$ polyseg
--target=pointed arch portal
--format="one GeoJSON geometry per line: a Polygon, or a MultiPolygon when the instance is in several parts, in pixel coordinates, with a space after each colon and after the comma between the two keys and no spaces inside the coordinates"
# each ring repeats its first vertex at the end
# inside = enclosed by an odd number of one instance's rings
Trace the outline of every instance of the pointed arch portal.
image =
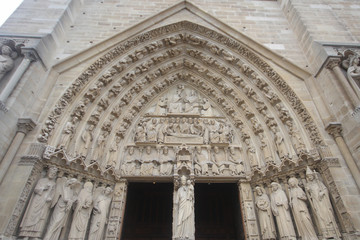
{"type": "MultiPolygon", "coordinates": [[[[44,122],[39,142],[47,144],[44,156],[47,165],[58,167],[63,174],[93,181],[98,186],[112,186],[114,191],[104,238],[109,239],[119,239],[123,225],[128,182],[174,182],[173,193],[173,239],[186,239],[178,231],[181,212],[179,205],[183,189],[188,194],[195,190],[192,204],[187,205],[192,212],[188,217],[197,220],[206,215],[203,208],[199,209],[200,218],[194,217],[194,200],[204,201],[201,196],[196,195],[197,187],[211,197],[204,183],[225,183],[238,184],[238,201],[239,210],[237,222],[242,231],[234,232],[235,238],[259,239],[261,234],[253,191],[257,185],[268,189],[272,181],[280,182],[286,188],[289,174],[304,180],[306,166],[319,169],[326,147],[317,127],[305,106],[288,84],[259,53],[237,40],[208,28],[188,21],[182,21],[139,34],[115,45],[86,69],[66,90],[44,122]]],[[[194,225],[187,234],[191,235],[187,239],[194,239],[194,225]]],[[[134,197],[134,192],[129,192],[130,199],[134,197]]],[[[207,239],[204,231],[201,239],[207,239]]],[[[294,78],[299,78],[290,72],[294,78]]],[[[135,221],[133,216],[129,221],[135,221]]]]}

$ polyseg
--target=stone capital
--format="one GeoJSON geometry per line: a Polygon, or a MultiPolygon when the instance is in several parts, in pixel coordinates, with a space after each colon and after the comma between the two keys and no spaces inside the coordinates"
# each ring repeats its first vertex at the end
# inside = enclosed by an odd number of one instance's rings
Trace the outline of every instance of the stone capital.
{"type": "Polygon", "coordinates": [[[326,61],[325,66],[327,69],[332,70],[341,63],[341,59],[339,58],[334,58],[332,57],[330,58],[326,61]]]}
{"type": "Polygon", "coordinates": [[[342,127],[341,123],[335,122],[331,122],[325,129],[327,132],[335,138],[337,137],[341,137],[342,131],[342,127]]]}
{"type": "Polygon", "coordinates": [[[20,132],[24,132],[22,133],[26,134],[35,128],[36,124],[32,119],[28,118],[19,118],[18,120],[17,127],[18,127],[17,131],[20,132]]]}

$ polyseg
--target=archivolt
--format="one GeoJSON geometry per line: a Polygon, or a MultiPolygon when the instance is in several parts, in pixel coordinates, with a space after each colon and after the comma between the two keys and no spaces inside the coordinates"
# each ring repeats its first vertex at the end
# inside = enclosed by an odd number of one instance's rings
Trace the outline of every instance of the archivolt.
{"type": "Polygon", "coordinates": [[[56,144],[62,132],[62,128],[54,131],[56,123],[64,127],[70,118],[77,117],[76,124],[78,131],[73,138],[74,143],[80,136],[86,124],[97,126],[93,131],[95,139],[104,132],[108,132],[107,137],[119,136],[124,138],[127,130],[149,102],[176,82],[184,81],[205,93],[225,112],[244,137],[248,134],[255,137],[260,132],[266,132],[267,142],[272,142],[272,133],[261,127],[267,125],[269,129],[273,127],[280,128],[283,134],[291,129],[289,124],[287,129],[280,123],[289,123],[293,126],[304,126],[308,134],[302,133],[302,139],[310,139],[308,149],[324,143],[312,119],[302,103],[282,78],[264,61],[255,53],[242,44],[223,35],[201,26],[188,22],[180,22],[141,34],[117,46],[94,63],[79,77],[63,95],[48,118],[39,141],[56,144]],[[65,109],[71,112],[70,116],[63,116],[65,109]]]}

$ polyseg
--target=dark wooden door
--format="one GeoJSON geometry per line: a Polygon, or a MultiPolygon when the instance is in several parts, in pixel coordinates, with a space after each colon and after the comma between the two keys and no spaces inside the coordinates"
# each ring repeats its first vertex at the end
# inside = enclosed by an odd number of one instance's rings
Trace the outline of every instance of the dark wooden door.
{"type": "Polygon", "coordinates": [[[236,184],[195,184],[195,224],[196,228],[195,235],[195,240],[237,240],[244,239],[243,229],[241,220],[241,216],[239,208],[239,201],[238,192],[236,184]]]}
{"type": "Polygon", "coordinates": [[[128,194],[124,219],[124,223],[121,240],[170,240],[172,235],[172,218],[173,188],[173,184],[169,183],[158,183],[154,184],[150,183],[130,183],[128,189],[128,194]]]}

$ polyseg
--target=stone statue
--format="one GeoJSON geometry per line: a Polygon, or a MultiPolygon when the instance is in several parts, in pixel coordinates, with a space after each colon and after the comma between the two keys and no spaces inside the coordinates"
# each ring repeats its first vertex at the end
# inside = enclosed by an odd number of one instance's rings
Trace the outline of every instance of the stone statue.
{"type": "Polygon", "coordinates": [[[265,137],[263,132],[259,132],[259,134],[258,134],[260,139],[261,145],[260,147],[263,153],[264,159],[266,163],[274,163],[274,162],[271,150],[269,144],[266,142],[265,137]]]}
{"type": "Polygon", "coordinates": [[[71,240],[76,240],[85,239],[85,236],[92,208],[93,198],[93,184],[90,182],[86,182],[78,197],[75,210],[74,211],[72,223],[69,234],[68,239],[71,240]]]}
{"type": "Polygon", "coordinates": [[[81,137],[81,141],[82,141],[79,147],[81,155],[86,157],[88,155],[92,141],[93,141],[93,130],[95,126],[91,124],[92,125],[88,125],[87,129],[82,133],[81,137]]]}
{"type": "Polygon", "coordinates": [[[154,115],[165,115],[167,110],[167,98],[163,97],[161,97],[157,103],[157,104],[154,111],[154,115]]]}
{"type": "Polygon", "coordinates": [[[16,49],[15,44],[13,41],[8,41],[7,43],[1,46],[0,51],[0,80],[2,80],[4,76],[14,68],[14,61],[18,56],[20,52],[20,49],[16,49]]]}
{"type": "Polygon", "coordinates": [[[285,157],[289,155],[289,153],[285,145],[285,143],[284,139],[281,134],[279,130],[274,128],[274,141],[277,148],[277,151],[280,158],[281,158],[285,157]]]}
{"type": "Polygon", "coordinates": [[[213,161],[212,168],[212,173],[216,175],[219,175],[225,168],[224,161],[225,163],[226,159],[225,152],[222,150],[221,152],[217,146],[215,146],[212,153],[212,163],[213,161]]]}
{"type": "Polygon", "coordinates": [[[110,187],[105,187],[107,188],[100,187],[100,194],[99,196],[95,198],[94,203],[93,215],[91,221],[89,235],[89,240],[99,240],[103,239],[105,225],[107,221],[109,207],[110,205],[112,196],[111,195],[113,191],[110,187]]]}
{"type": "Polygon", "coordinates": [[[357,87],[360,87],[360,71],[359,60],[359,56],[356,54],[350,56],[350,62],[349,66],[347,70],[347,76],[349,80],[350,81],[354,81],[352,82],[356,83],[357,87]]]}
{"type": "Polygon", "coordinates": [[[264,188],[258,186],[255,188],[257,195],[257,197],[255,202],[256,206],[258,209],[258,217],[260,225],[261,231],[261,236],[263,240],[275,240],[276,238],[276,234],[275,225],[273,220],[273,216],[271,212],[270,201],[264,189],[264,188]]]}
{"type": "Polygon", "coordinates": [[[202,150],[201,146],[196,146],[194,153],[195,170],[196,174],[201,175],[199,174],[206,175],[209,173],[209,168],[208,164],[211,163],[209,159],[209,155],[207,150],[202,150]]]}
{"type": "Polygon", "coordinates": [[[154,165],[158,163],[158,152],[156,151],[152,151],[152,150],[151,146],[147,146],[146,149],[145,153],[142,155],[141,162],[141,175],[153,175],[154,165]]]}
{"type": "Polygon", "coordinates": [[[169,105],[169,112],[172,113],[182,113],[183,109],[182,110],[183,106],[184,92],[184,87],[183,85],[179,85],[177,89],[176,88],[176,92],[173,96],[172,102],[169,105]]]}
{"type": "Polygon", "coordinates": [[[247,144],[246,150],[249,161],[251,168],[258,168],[258,163],[256,155],[256,149],[252,146],[251,145],[250,140],[249,138],[245,138],[245,141],[244,139],[246,146],[247,144]]]}
{"type": "Polygon", "coordinates": [[[306,173],[307,183],[305,189],[308,195],[308,198],[311,204],[310,204],[319,226],[320,233],[323,238],[331,238],[340,239],[340,234],[337,226],[329,196],[328,190],[318,177],[316,171],[312,172],[308,166],[306,173]]]}
{"type": "Polygon", "coordinates": [[[296,151],[299,152],[299,150],[303,149],[303,150],[305,149],[305,145],[302,140],[300,134],[300,133],[296,126],[291,120],[287,120],[285,124],[287,125],[289,130],[289,134],[291,138],[292,143],[296,151]]]}
{"type": "Polygon", "coordinates": [[[235,150],[234,146],[232,146],[229,148],[228,161],[234,164],[230,165],[230,170],[237,175],[243,174],[245,173],[245,169],[242,161],[240,152],[235,150]]]}
{"type": "Polygon", "coordinates": [[[175,240],[186,240],[184,239],[195,240],[194,232],[195,234],[194,210],[194,187],[189,179],[187,182],[186,176],[183,175],[181,178],[181,187],[177,190],[177,194],[175,200],[175,204],[177,215],[175,222],[175,230],[174,232],[175,236],[175,240]]]}
{"type": "Polygon", "coordinates": [[[134,141],[137,142],[146,142],[146,133],[144,127],[140,124],[139,124],[136,130],[134,141]]]}
{"type": "Polygon", "coordinates": [[[167,146],[164,146],[162,150],[162,154],[160,154],[160,174],[163,175],[169,175],[172,173],[174,160],[175,160],[175,156],[172,150],[169,154],[169,150],[167,146]]]}
{"type": "Polygon", "coordinates": [[[195,90],[191,90],[190,92],[190,96],[186,97],[184,100],[185,105],[184,106],[184,112],[187,113],[192,113],[197,114],[199,113],[199,109],[198,98],[197,94],[195,90]]]}
{"type": "Polygon", "coordinates": [[[77,197],[78,189],[80,186],[80,182],[74,178],[68,179],[65,177],[58,179],[56,185],[55,197],[53,199],[51,207],[54,207],[53,213],[52,213],[49,224],[47,227],[47,231],[43,240],[58,240],[62,229],[65,225],[72,206],[75,201],[76,201],[77,197]]]}
{"type": "Polygon", "coordinates": [[[75,131],[75,125],[78,120],[78,118],[77,117],[73,117],[73,118],[71,121],[67,122],[62,133],[61,139],[60,140],[59,147],[63,147],[63,148],[67,149],[68,146],[70,142],[74,135],[75,131]]]}
{"type": "Polygon", "coordinates": [[[122,168],[125,175],[130,175],[135,173],[136,167],[136,161],[140,162],[140,158],[139,154],[134,153],[134,148],[135,147],[132,146],[128,147],[128,154],[125,156],[122,168]]]}
{"type": "Polygon", "coordinates": [[[306,204],[307,198],[305,193],[298,185],[298,180],[292,176],[288,181],[290,187],[289,191],[290,205],[292,208],[294,217],[298,232],[302,240],[318,240],[316,233],[314,229],[312,221],[306,204]]]}
{"type": "Polygon", "coordinates": [[[96,162],[97,160],[99,163],[104,153],[104,147],[105,149],[106,140],[105,142],[108,133],[106,132],[102,132],[97,139],[95,148],[94,150],[92,160],[93,158],[96,162]]]}
{"type": "Polygon", "coordinates": [[[29,238],[40,238],[44,230],[45,225],[47,221],[50,210],[50,206],[54,196],[55,192],[55,180],[58,168],[54,167],[50,167],[47,174],[47,177],[39,179],[36,185],[20,226],[20,231],[19,236],[29,238]]]}
{"type": "Polygon", "coordinates": [[[147,138],[147,142],[157,142],[157,119],[153,118],[154,119],[150,119],[152,120],[148,122],[146,129],[147,138]]]}
{"type": "Polygon", "coordinates": [[[115,167],[116,165],[117,156],[119,143],[120,143],[121,139],[119,136],[116,136],[115,139],[111,144],[107,157],[106,165],[109,167],[115,167]]]}
{"type": "Polygon", "coordinates": [[[292,221],[289,210],[288,200],[285,193],[281,188],[280,184],[275,182],[270,183],[272,187],[271,200],[271,207],[273,214],[274,215],[276,219],[277,225],[279,231],[279,235],[280,239],[283,239],[296,240],[296,236],[292,221]]]}
{"type": "Polygon", "coordinates": [[[201,115],[206,116],[213,116],[213,112],[212,107],[208,99],[206,98],[204,98],[203,101],[201,113],[201,115]]]}

